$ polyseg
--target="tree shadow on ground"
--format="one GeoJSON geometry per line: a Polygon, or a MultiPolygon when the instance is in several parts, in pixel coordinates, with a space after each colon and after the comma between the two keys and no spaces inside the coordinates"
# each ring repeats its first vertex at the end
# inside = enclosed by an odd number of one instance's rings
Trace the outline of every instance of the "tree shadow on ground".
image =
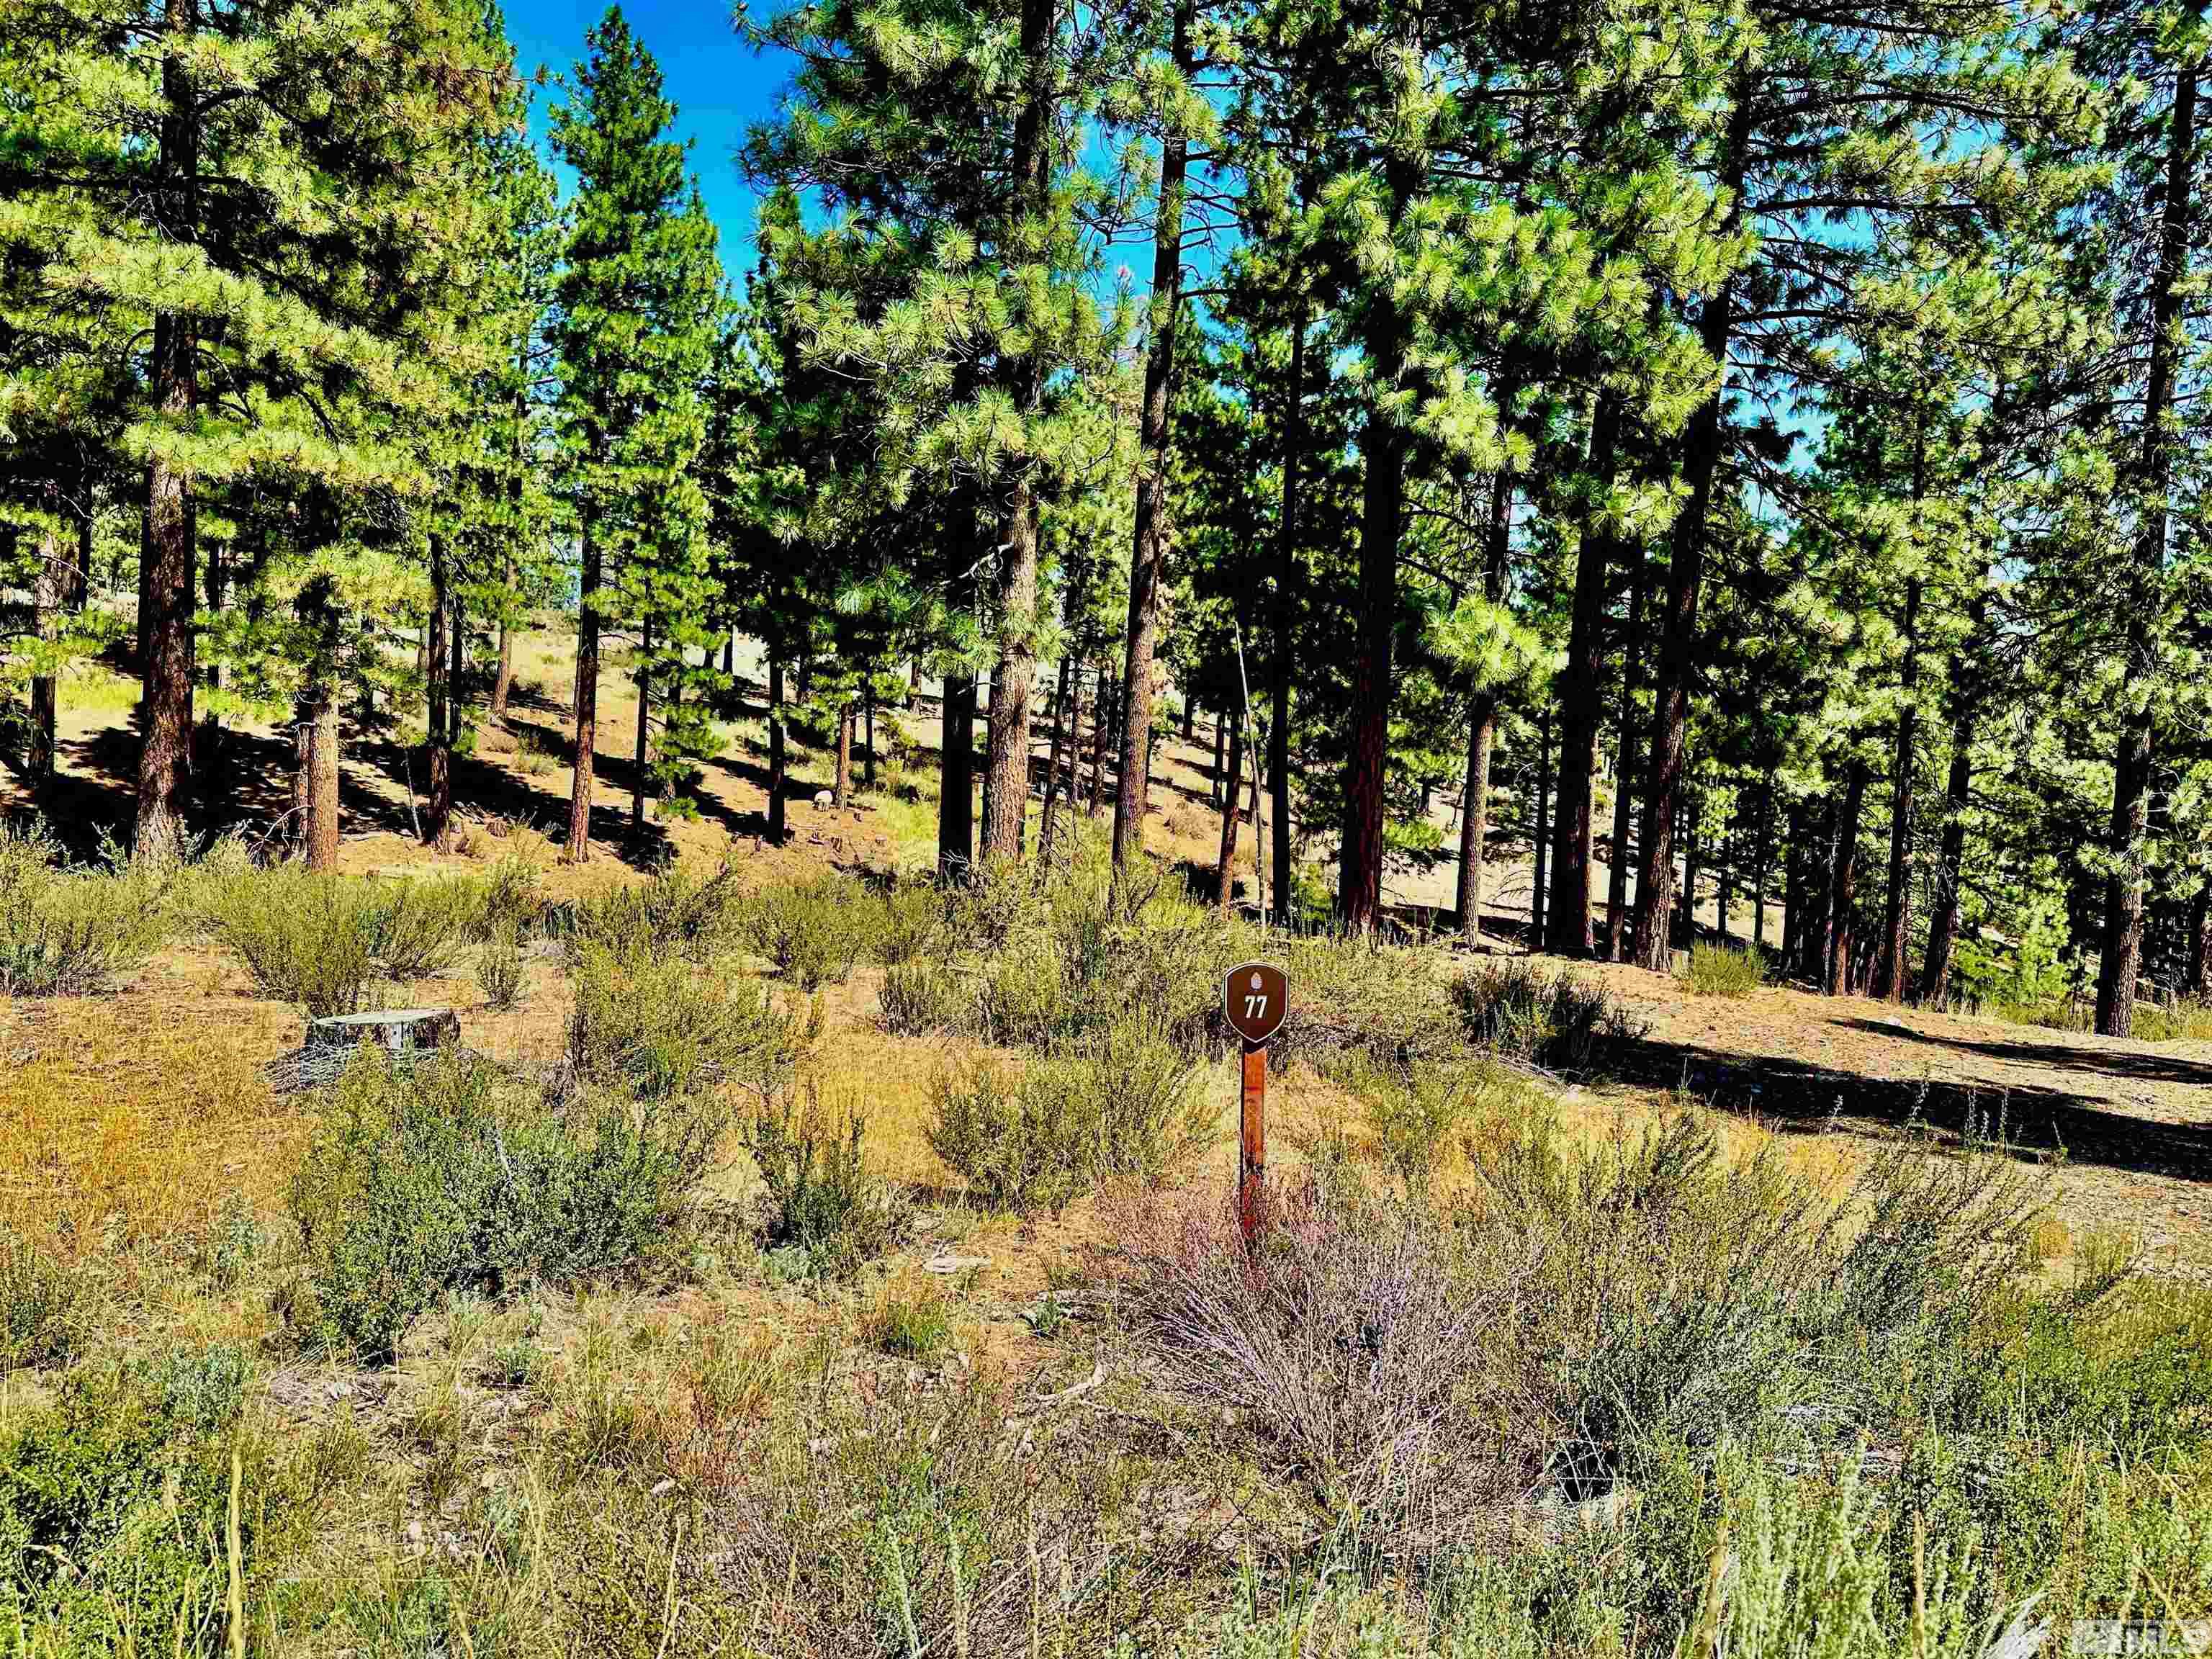
{"type": "MultiPolygon", "coordinates": [[[[1959,1138],[1972,1125],[2025,1157],[2062,1153],[2071,1163],[2192,1180],[2212,1180],[2212,1125],[2161,1123],[2118,1109],[2108,1100],[2044,1085],[1972,1084],[1934,1078],[1887,1079],[1841,1071],[1799,1060],[1729,1053],[1694,1043],[1646,1036],[1618,1043],[1605,1072],[1613,1080],[1655,1089],[1685,1089],[1718,1109],[1758,1119],[1784,1133],[1816,1133],[1840,1121],[1847,1127],[1897,1127],[1918,1121],[1949,1138],[1959,1138]]],[[[1875,1026],[1885,1036],[1897,1035],[1894,1028],[1875,1026]]]]}
{"type": "MultiPolygon", "coordinates": [[[[2087,1072],[2130,1081],[2192,1085],[2212,1089],[2212,1064],[2174,1055],[2035,1041],[1972,1040],[1863,1018],[1842,1021],[1845,1026],[1890,1039],[1902,1039],[2019,1063],[2042,1066],[2056,1070],[2087,1072]]],[[[2212,1110],[2212,1096],[2208,1096],[2208,1110],[2212,1110]]]]}

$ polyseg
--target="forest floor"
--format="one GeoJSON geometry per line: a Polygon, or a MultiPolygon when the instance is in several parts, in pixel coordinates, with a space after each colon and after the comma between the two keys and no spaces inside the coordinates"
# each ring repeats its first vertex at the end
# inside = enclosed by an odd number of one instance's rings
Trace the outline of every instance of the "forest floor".
{"type": "MultiPolygon", "coordinates": [[[[1680,981],[1622,965],[1585,965],[1648,1024],[1626,1079],[1582,1100],[1601,1116],[1638,1111],[1681,1091],[1739,1120],[1784,1133],[1906,1122],[1917,1115],[1948,1132],[1977,1120],[2021,1148],[2055,1156],[2058,1215],[2069,1232],[2136,1236],[2149,1259],[2193,1274],[2212,1267],[2212,1042],[2130,1042],[1771,986],[1740,1000],[1692,996],[1680,981]]],[[[830,754],[794,740],[785,795],[792,836],[783,849],[766,848],[765,708],[757,693],[728,726],[729,748],[707,767],[696,818],[653,824],[642,842],[629,831],[635,695],[617,659],[603,673],[595,859],[580,869],[553,860],[571,787],[565,734],[572,640],[546,631],[520,638],[510,714],[484,728],[456,770],[460,831],[454,853],[440,854],[418,843],[408,750],[388,737],[350,743],[343,768],[342,868],[360,874],[402,874],[449,863],[474,866],[519,849],[545,867],[548,888],[565,896],[630,878],[666,859],[744,862],[759,879],[821,867],[927,869],[933,858],[935,801],[915,786],[933,781],[938,726],[933,701],[878,720],[890,785],[842,811],[813,804],[831,781],[830,754]]],[[[81,1079],[131,1072],[149,1045],[159,1051],[179,1020],[254,1065],[283,1050],[295,1034],[289,1015],[250,996],[241,971],[185,947],[169,951],[125,991],[153,1020],[118,1023],[94,1000],[71,1020],[69,1006],[0,1007],[0,1037],[15,1054],[71,1053],[81,1079]]],[[[80,854],[126,819],[135,686],[113,670],[94,669],[65,688],[59,747],[63,775],[46,810],[80,854]]],[[[1195,881],[1211,878],[1219,847],[1209,731],[1164,744],[1146,840],[1195,881]]],[[[874,1030],[866,973],[837,993],[845,1041],[887,1048],[872,1076],[900,1078],[901,1109],[875,1116],[900,1173],[922,1179],[937,1174],[918,1127],[935,1061],[874,1030]]],[[[289,744],[277,731],[250,726],[223,733],[225,787],[234,790],[243,833],[264,834],[284,801],[289,744]]],[[[550,1060],[562,1036],[548,998],[536,1012],[466,1014],[471,1043],[550,1060]]],[[[1516,952],[1527,924],[1528,861],[1504,848],[1489,867],[1488,950],[1516,952]]],[[[18,779],[0,775],[0,815],[30,807],[18,779]]],[[[1426,902],[1451,881],[1449,865],[1401,896],[1426,902]]],[[[1249,872],[1250,825],[1239,838],[1239,862],[1249,872]]]]}

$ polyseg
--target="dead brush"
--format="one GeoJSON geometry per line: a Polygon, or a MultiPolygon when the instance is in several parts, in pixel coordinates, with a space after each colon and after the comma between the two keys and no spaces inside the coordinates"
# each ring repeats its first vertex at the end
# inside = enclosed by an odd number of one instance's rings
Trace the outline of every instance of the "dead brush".
{"type": "MultiPolygon", "coordinates": [[[[1053,1410],[988,1365],[947,1385],[906,1382],[902,1365],[854,1390],[797,1390],[707,1512],[729,1561],[725,1583],[731,1623],[748,1650],[817,1656],[948,1655],[984,1659],[1112,1651],[1123,1632],[1178,1626],[1205,1556],[1160,1518],[1155,1481],[1165,1472],[1103,1432],[1087,1413],[1053,1410]]],[[[1201,1510],[1216,1495],[1195,1495],[1201,1510]]]]}
{"type": "Polygon", "coordinates": [[[1161,1386],[1207,1407],[1250,1415],[1272,1457],[1286,1458],[1324,1514],[1382,1522],[1419,1550],[1437,1549],[1466,1535],[1486,1512],[1525,1488],[1526,1462],[1474,1406],[1495,1390],[1486,1377],[1492,1331],[1508,1316],[1510,1291],[1457,1271],[1453,1238],[1425,1208],[1391,1200],[1346,1175],[1330,1184],[1316,1180],[1269,1194],[1259,1248],[1246,1254],[1232,1204],[1219,1198],[1118,1201],[1110,1220],[1127,1269],[1121,1288],[1142,1364],[1161,1386]]]}

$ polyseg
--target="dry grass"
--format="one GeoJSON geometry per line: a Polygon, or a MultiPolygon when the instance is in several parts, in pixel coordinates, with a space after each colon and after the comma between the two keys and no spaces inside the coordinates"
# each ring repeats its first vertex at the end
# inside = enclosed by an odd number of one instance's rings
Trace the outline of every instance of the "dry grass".
{"type": "Polygon", "coordinates": [[[307,1127],[298,1109],[272,1097],[260,1066],[296,1042],[297,1018],[283,1006],[228,994],[202,993],[175,970],[198,965],[173,952],[141,988],[112,998],[72,998],[0,1006],[0,1052],[6,1054],[6,1078],[0,1084],[0,1218],[72,1255],[96,1249],[117,1238],[166,1237],[200,1226],[234,1191],[257,1203],[270,1200],[289,1178],[307,1127]]]}

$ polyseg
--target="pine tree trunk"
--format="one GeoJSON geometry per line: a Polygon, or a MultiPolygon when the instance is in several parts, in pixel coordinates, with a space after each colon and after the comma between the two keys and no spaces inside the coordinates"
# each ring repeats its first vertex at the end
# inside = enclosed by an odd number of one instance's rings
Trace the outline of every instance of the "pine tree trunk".
{"type": "MultiPolygon", "coordinates": [[[[981,851],[981,860],[1019,860],[1029,782],[1030,705],[1033,688],[1040,538],[1037,504],[1029,475],[1022,471],[1012,479],[1000,521],[999,653],[991,683],[981,851]]],[[[1013,131],[1010,160],[1014,216],[1043,221],[1049,206],[1054,94],[1051,78],[1051,43],[1057,16],[1056,0],[1019,0],[1019,47],[1023,86],[1013,131]]],[[[1038,408],[1044,392],[1044,362],[1035,346],[1027,351],[1006,354],[999,371],[1004,388],[1024,416],[1038,408]]]]}
{"type": "Polygon", "coordinates": [[[768,699],[769,797],[767,805],[767,841],[772,845],[783,846],[787,836],[787,762],[784,715],[785,696],[784,666],[781,648],[773,641],[767,642],[768,668],[768,699]]]}
{"type": "MultiPolygon", "coordinates": [[[[1495,690],[1486,688],[1475,691],[1470,707],[1468,750],[1461,805],[1461,836],[1455,902],[1464,942],[1471,951],[1480,946],[1489,813],[1489,786],[1499,704],[1495,690]]],[[[1493,473],[1485,545],[1484,592],[1491,605],[1503,605],[1507,583],[1514,489],[1511,475],[1502,467],[1493,473]]],[[[1510,406],[1516,394],[1510,384],[1500,392],[1500,406],[1510,406]]]]}
{"type": "Polygon", "coordinates": [[[961,668],[947,673],[943,682],[939,861],[941,874],[961,875],[972,865],[975,857],[974,734],[976,714],[975,677],[961,668]]]}
{"type": "Polygon", "coordinates": [[[1642,655],[1642,613],[1647,581],[1642,550],[1632,548],[1630,551],[1629,610],[1626,628],[1621,641],[1622,665],[1614,782],[1615,796],[1607,890],[1607,915],[1604,955],[1608,961],[1622,961],[1626,950],[1629,919],[1628,889],[1637,744],[1634,698],[1638,665],[1642,655]]]}
{"type": "Polygon", "coordinates": [[[590,858],[590,817],[593,801],[600,623],[596,607],[602,580],[601,554],[594,521],[588,510],[580,526],[580,573],[574,705],[574,775],[566,856],[571,863],[583,864],[590,858]]]}
{"type": "Polygon", "coordinates": [[[1779,954],[1784,975],[1797,973],[1802,969],[1802,950],[1806,916],[1803,890],[1804,844],[1808,833],[1806,813],[1801,804],[1793,803],[1790,809],[1783,860],[1784,888],[1779,954]]]}
{"type": "Polygon", "coordinates": [[[855,715],[854,708],[848,703],[840,708],[838,719],[836,757],[833,791],[833,805],[842,811],[848,805],[852,791],[853,740],[855,715]]]}
{"type": "Polygon", "coordinates": [[[94,550],[94,477],[88,469],[80,481],[80,495],[72,510],[75,535],[75,553],[65,585],[64,605],[71,616],[82,615],[88,602],[90,574],[94,550]]]}
{"type": "Polygon", "coordinates": [[[1068,724],[1072,713],[1079,723],[1079,710],[1071,709],[1073,664],[1070,653],[1063,649],[1058,667],[1055,692],[1052,699],[1046,787],[1041,822],[1040,864],[1048,864],[1053,854],[1061,806],[1063,762],[1069,757],[1068,724]]]}
{"type": "Polygon", "coordinates": [[[1481,938],[1480,915],[1484,896],[1484,856],[1487,841],[1490,778],[1498,701],[1492,693],[1478,693],[1471,721],[1462,800],[1457,889],[1455,900],[1463,939],[1469,950],[1479,948],[1481,938]]]}
{"type": "MultiPolygon", "coordinates": [[[[191,776],[195,648],[196,520],[192,476],[157,448],[149,462],[138,633],[142,673],[135,846],[139,854],[164,854],[179,842],[191,776]]],[[[172,38],[161,66],[164,105],[156,167],[162,210],[178,237],[188,240],[198,228],[200,136],[197,95],[187,58],[198,27],[198,0],[168,0],[165,24],[172,38]]],[[[149,394],[164,422],[180,428],[192,424],[198,400],[197,334],[191,321],[173,313],[157,313],[154,320],[149,394]]]]}
{"type": "MultiPolygon", "coordinates": [[[[1398,602],[1397,565],[1403,518],[1408,435],[1395,418],[1370,403],[1371,417],[1363,434],[1364,480],[1345,819],[1340,856],[1339,915],[1353,935],[1370,934],[1378,918],[1384,854],[1389,716],[1393,690],[1393,647],[1398,602]]],[[[1374,301],[1367,343],[1376,392],[1395,392],[1404,375],[1407,327],[1396,301],[1385,293],[1374,301]]],[[[1395,227],[1403,219],[1418,182],[1411,164],[1395,156],[1384,166],[1387,222],[1395,227]]]]}
{"type": "Polygon", "coordinates": [[[2212,893],[2202,887],[2191,901],[2187,918],[2187,964],[2184,994],[2199,1003],[2212,1001],[2212,893]]]}
{"type": "Polygon", "coordinates": [[[1763,954],[1765,947],[1765,933],[1772,845],[1772,791],[1771,776],[1762,793],[1756,834],[1753,945],[1763,954]]]}
{"type": "MultiPolygon", "coordinates": [[[[503,617],[499,625],[499,653],[488,708],[488,717],[493,720],[504,720],[507,712],[513,678],[513,629],[503,617]]],[[[511,561],[507,568],[507,580],[511,588],[515,577],[511,561]]]]}
{"type": "Polygon", "coordinates": [[[863,730],[862,759],[864,787],[872,790],[876,784],[876,748],[874,738],[874,716],[875,706],[872,683],[864,685],[862,711],[863,730]]]}
{"type": "Polygon", "coordinates": [[[1723,941],[1728,940],[1728,912],[1736,893],[1736,819],[1733,813],[1721,823],[1721,855],[1714,866],[1714,892],[1712,896],[1712,929],[1723,941]]]}
{"type": "Polygon", "coordinates": [[[1534,871],[1531,897],[1531,926],[1528,946],[1532,951],[1540,950],[1545,934],[1545,902],[1547,895],[1547,812],[1552,781],[1553,745],[1553,710],[1547,703],[1540,715],[1539,763],[1534,802],[1534,871]]]}
{"type": "MultiPolygon", "coordinates": [[[[1173,392],[1183,263],[1182,252],[1188,145],[1180,131],[1171,130],[1164,137],[1154,232],[1150,337],[1146,362],[1123,676],[1128,700],[1112,836],[1112,865],[1118,879],[1133,854],[1141,849],[1150,781],[1152,678],[1160,586],[1169,544],[1167,473],[1172,435],[1173,392]]],[[[1189,40],[1194,0],[1173,0],[1170,25],[1170,58],[1186,76],[1194,65],[1189,40]]]]}
{"type": "Polygon", "coordinates": [[[1701,799],[1694,789],[1686,788],[1683,878],[1680,912],[1680,943],[1685,949],[1693,948],[1696,939],[1696,910],[1703,847],[1699,834],[1701,799]]]}
{"type": "MultiPolygon", "coordinates": [[[[1673,908],[1674,823],[1683,784],[1689,700],[1696,670],[1698,618],[1707,528],[1724,439],[1722,428],[1724,383],[1692,413],[1683,436],[1681,476],[1689,490],[1672,527],[1668,589],[1654,690],[1637,908],[1638,957],[1644,967],[1663,972],[1671,969],[1668,919],[1673,908]]],[[[1731,107],[1720,182],[1730,206],[1727,230],[1740,223],[1742,189],[1753,126],[1747,76],[1740,76],[1731,107]]],[[[1709,357],[1725,369],[1734,322],[1734,282],[1725,279],[1704,303],[1698,325],[1701,343],[1709,357]]]]}
{"type": "MultiPolygon", "coordinates": [[[[50,648],[59,637],[67,585],[58,517],[52,517],[40,526],[33,574],[33,632],[41,644],[50,648]]],[[[54,673],[34,674],[29,684],[30,732],[27,759],[27,780],[34,789],[51,781],[56,770],[58,678],[54,673]]],[[[44,493],[48,514],[58,515],[58,489],[50,484],[44,493]]]]}
{"type": "MultiPolygon", "coordinates": [[[[2167,429],[2182,325],[2181,285],[2187,273],[2191,216],[2197,74],[2193,66],[2179,72],[2171,113],[2159,261],[2154,281],[2143,418],[2142,498],[2136,561],[2145,592],[2138,591],[2131,601],[2124,669],[2148,682],[2155,669],[2152,594],[2162,579],[2168,530],[2167,490],[2172,478],[2176,434],[2167,429]]],[[[2096,1018],[2098,1033],[2124,1037],[2130,1034],[2142,957],[2145,878],[2143,851],[2153,767],[2153,719],[2147,695],[2143,708],[2124,716],[2118,747],[2110,834],[2115,868],[2106,883],[2096,1018]]]]}
{"type": "Polygon", "coordinates": [[[453,787],[448,710],[450,656],[447,631],[451,599],[444,546],[440,539],[433,538],[429,551],[430,603],[427,629],[428,645],[426,685],[426,809],[421,829],[424,843],[445,850],[451,843],[450,823],[453,787]]]}
{"type": "Polygon", "coordinates": [[[1923,583],[1917,574],[1908,583],[1904,629],[1899,706],[1893,757],[1891,833],[1885,902],[1882,946],[1875,983],[1875,996],[1902,1001],[1907,994],[1905,957],[1909,896],[1911,828],[1914,805],[1914,774],[1917,735],[1917,634],[1923,583]]]}
{"type": "Polygon", "coordinates": [[[339,842],[339,770],[340,741],[337,702],[334,688],[325,685],[311,690],[307,706],[307,712],[305,776],[301,796],[305,808],[303,842],[307,866],[313,872],[328,872],[336,870],[339,842]]]}
{"type": "Polygon", "coordinates": [[[1290,925],[1294,892],[1290,753],[1291,684],[1291,631],[1297,592],[1297,539],[1304,435],[1304,397],[1306,313],[1304,293],[1301,290],[1293,311],[1284,422],[1281,498],[1271,613],[1274,658],[1271,676],[1272,706],[1267,765],[1273,793],[1271,830],[1274,869],[1274,915],[1278,925],[1290,925]]]}
{"type": "Polygon", "coordinates": [[[1218,808],[1222,803],[1226,779],[1226,720],[1217,712],[1213,725],[1213,759],[1210,783],[1210,803],[1218,808]]]}
{"type": "Polygon", "coordinates": [[[1952,720],[1950,759],[1945,793],[1945,816],[1931,905],[1929,940],[1919,989],[1920,1002],[1940,1006],[1947,997],[1959,921],[1966,811],[1971,802],[1972,757],[1979,702],[1972,656],[1986,614],[1988,589],[1980,587],[1969,605],[1969,637],[1950,658],[1948,696],[1952,720]]]}
{"type": "MultiPolygon", "coordinates": [[[[1605,686],[1604,642],[1607,582],[1619,538],[1592,526],[1583,537],[1577,558],[1566,663],[1559,682],[1560,719],[1559,779],[1545,947],[1554,953],[1586,957],[1595,953],[1590,902],[1595,770],[1605,686]]],[[[1589,468],[1593,479],[1610,484],[1620,439],[1620,410],[1616,397],[1601,393],[1593,419],[1589,468]]]]}
{"type": "Polygon", "coordinates": [[[1216,896],[1217,905],[1224,911],[1230,908],[1233,896],[1235,855],[1241,818],[1242,774],[1245,755],[1244,731],[1241,722],[1232,723],[1230,741],[1230,765],[1220,828],[1216,896]]]}
{"type": "Polygon", "coordinates": [[[652,662],[653,631],[650,619],[641,622],[635,683],[638,697],[634,742],[632,820],[632,835],[642,836],[647,823],[650,749],[650,723],[653,692],[652,662]]]}
{"type": "Polygon", "coordinates": [[[1826,989],[1830,995],[1848,994],[1852,951],[1851,933],[1856,894],[1856,848],[1860,819],[1869,769],[1865,760],[1855,757],[1850,763],[1838,824],[1831,895],[1830,921],[1826,938],[1826,989]]]}

